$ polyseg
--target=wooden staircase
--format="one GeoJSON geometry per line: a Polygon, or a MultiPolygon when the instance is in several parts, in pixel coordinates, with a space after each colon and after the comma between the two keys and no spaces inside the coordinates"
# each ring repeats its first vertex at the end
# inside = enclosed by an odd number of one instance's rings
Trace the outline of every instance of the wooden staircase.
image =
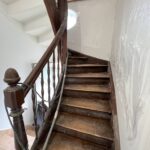
{"type": "Polygon", "coordinates": [[[49,142],[48,150],[113,150],[114,137],[112,119],[112,114],[110,104],[111,95],[110,78],[110,74],[108,71],[108,62],[96,59],[73,51],[69,51],[69,58],[68,62],[66,79],[64,88],[63,97],[59,114],[54,129],[52,136],[49,142]]]}
{"type": "Polygon", "coordinates": [[[28,149],[28,143],[27,134],[23,117],[23,111],[22,107],[25,102],[26,97],[31,91],[34,126],[35,128],[35,139],[33,144],[31,150],[95,150],[120,150],[117,122],[117,111],[115,101],[115,95],[111,71],[109,62],[88,56],[89,55],[82,54],[75,51],[69,50],[69,57],[68,59],[67,38],[67,17],[68,7],[67,0],[44,0],[45,4],[51,23],[55,37],[43,55],[34,67],[23,83],[19,82],[21,78],[17,70],[13,68],[8,68],[5,73],[4,80],[8,86],[4,91],[4,101],[7,115],[14,132],[14,138],[16,150],[28,149]],[[36,85],[37,87],[42,90],[38,91],[37,92],[36,85]],[[45,98],[45,93],[47,94],[46,99],[45,98]],[[38,96],[39,100],[36,100],[38,96]],[[39,124],[39,118],[41,119],[39,124]]]}

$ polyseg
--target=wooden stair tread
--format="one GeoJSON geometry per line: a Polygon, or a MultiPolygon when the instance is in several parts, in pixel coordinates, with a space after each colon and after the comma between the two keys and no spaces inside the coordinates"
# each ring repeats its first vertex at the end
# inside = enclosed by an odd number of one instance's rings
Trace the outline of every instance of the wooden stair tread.
{"type": "Polygon", "coordinates": [[[89,59],[87,57],[81,56],[70,56],[69,59],[89,59]]]}
{"type": "Polygon", "coordinates": [[[70,85],[65,85],[64,89],[67,90],[74,90],[78,91],[93,92],[97,92],[110,93],[111,91],[110,87],[106,86],[97,85],[95,84],[91,85],[85,84],[68,84],[70,85]]]}
{"type": "Polygon", "coordinates": [[[102,100],[96,99],[79,98],[68,97],[64,97],[63,100],[62,104],[68,106],[80,108],[82,109],[86,109],[94,111],[98,111],[107,113],[111,113],[111,111],[109,101],[102,100]]]}
{"type": "Polygon", "coordinates": [[[69,129],[85,134],[93,136],[99,138],[101,138],[112,141],[113,139],[113,132],[110,123],[110,121],[108,120],[97,118],[88,117],[74,114],[61,112],[57,120],[56,125],[59,126],[69,129]]]}
{"type": "Polygon", "coordinates": [[[74,64],[72,65],[68,65],[68,67],[100,67],[107,66],[109,65],[103,64],[74,64]]]}
{"type": "Polygon", "coordinates": [[[55,134],[54,132],[53,140],[52,138],[51,142],[48,147],[47,150],[107,150],[106,148],[102,148],[102,146],[92,143],[88,142],[87,141],[76,138],[62,133],[56,132],[55,134]]]}
{"type": "Polygon", "coordinates": [[[78,73],[74,74],[67,74],[67,77],[71,77],[82,78],[108,78],[111,76],[107,73],[78,73]]]}

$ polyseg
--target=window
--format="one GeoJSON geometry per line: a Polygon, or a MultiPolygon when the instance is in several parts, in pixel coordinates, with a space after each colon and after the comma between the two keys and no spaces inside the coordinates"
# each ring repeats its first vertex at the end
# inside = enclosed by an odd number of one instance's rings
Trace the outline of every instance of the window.
{"type": "Polygon", "coordinates": [[[70,9],[68,9],[68,17],[67,30],[71,29],[72,28],[76,25],[77,21],[77,13],[74,11],[70,9]]]}

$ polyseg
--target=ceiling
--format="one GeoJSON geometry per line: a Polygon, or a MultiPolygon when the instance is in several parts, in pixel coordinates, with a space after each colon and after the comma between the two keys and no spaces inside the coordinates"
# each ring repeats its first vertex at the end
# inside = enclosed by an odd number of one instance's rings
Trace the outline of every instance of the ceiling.
{"type": "MultiPolygon", "coordinates": [[[[50,43],[46,42],[50,40],[47,40],[52,37],[53,37],[52,27],[51,26],[46,10],[43,0],[0,0],[2,2],[6,4],[7,8],[7,13],[9,17],[10,17],[21,24],[23,26],[23,30],[28,34],[36,39],[38,43],[43,45],[46,46],[50,43]]],[[[67,0],[71,2],[78,0],[67,0]]]]}
{"type": "Polygon", "coordinates": [[[11,4],[13,2],[18,1],[16,0],[0,0],[6,4],[11,4]]]}

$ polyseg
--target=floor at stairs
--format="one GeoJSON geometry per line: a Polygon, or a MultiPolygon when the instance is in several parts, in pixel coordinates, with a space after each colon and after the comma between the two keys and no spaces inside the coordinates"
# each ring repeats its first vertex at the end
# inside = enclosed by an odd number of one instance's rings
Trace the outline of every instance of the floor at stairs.
{"type": "MultiPolygon", "coordinates": [[[[9,130],[0,131],[0,150],[15,150],[14,142],[14,138],[13,131],[11,129],[7,129],[9,130]]],[[[34,129],[32,126],[27,126],[29,127],[26,127],[27,136],[29,144],[29,148],[31,148],[32,145],[35,138],[35,134],[34,129]]]]}

